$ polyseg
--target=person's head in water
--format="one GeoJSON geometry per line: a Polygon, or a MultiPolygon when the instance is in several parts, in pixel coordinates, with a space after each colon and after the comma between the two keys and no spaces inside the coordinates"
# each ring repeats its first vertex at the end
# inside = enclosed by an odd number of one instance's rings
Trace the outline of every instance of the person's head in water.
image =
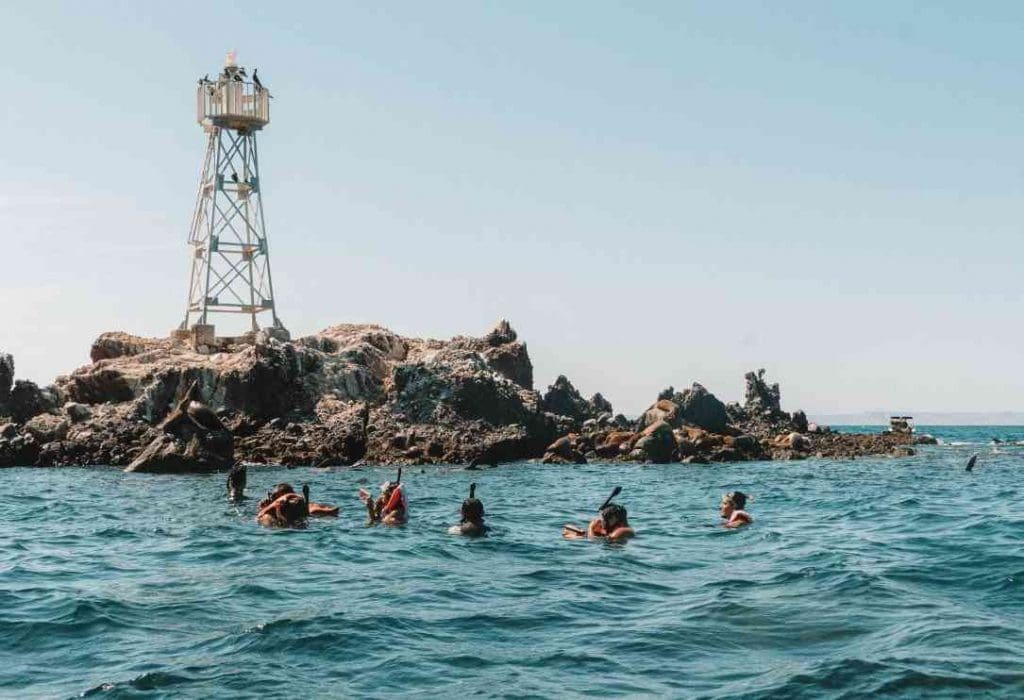
{"type": "Polygon", "coordinates": [[[471,497],[463,501],[461,508],[461,523],[471,523],[477,525],[483,525],[484,522],[485,510],[482,502],[474,497],[471,497]]]}
{"type": "Polygon", "coordinates": [[[287,483],[279,483],[270,491],[268,491],[267,496],[261,501],[260,508],[263,508],[269,505],[282,496],[288,494],[294,494],[295,492],[293,487],[287,483]]]}
{"type": "Polygon", "coordinates": [[[722,518],[730,518],[736,510],[744,511],[747,500],[747,495],[740,491],[733,491],[724,495],[720,507],[720,513],[722,518]]]}
{"type": "Polygon", "coordinates": [[[308,506],[305,500],[300,495],[293,493],[287,493],[284,497],[280,499],[280,505],[278,511],[281,520],[288,525],[294,525],[304,521],[308,514],[308,506]]]}
{"type": "Polygon", "coordinates": [[[227,483],[228,492],[230,500],[239,500],[243,498],[247,479],[246,467],[240,464],[236,464],[232,469],[228,476],[227,483]]]}
{"type": "Polygon", "coordinates": [[[606,533],[611,533],[621,527],[628,527],[627,511],[625,507],[615,503],[609,503],[601,509],[600,516],[602,525],[606,533]]]}

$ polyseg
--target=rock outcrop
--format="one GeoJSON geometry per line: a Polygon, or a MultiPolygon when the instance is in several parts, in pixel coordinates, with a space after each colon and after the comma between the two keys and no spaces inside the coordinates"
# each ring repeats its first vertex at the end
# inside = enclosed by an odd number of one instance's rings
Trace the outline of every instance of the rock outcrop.
{"type": "Polygon", "coordinates": [[[14,380],[14,358],[9,354],[0,352],[0,407],[4,406],[9,400],[14,380]]]}
{"type": "Polygon", "coordinates": [[[234,450],[232,434],[212,410],[199,400],[198,381],[193,381],[173,410],[158,428],[158,434],[141,453],[125,468],[126,472],[173,473],[226,471],[234,464],[234,450]]]}
{"type": "Polygon", "coordinates": [[[778,384],[768,385],[763,371],[748,373],[745,404],[724,404],[698,382],[680,393],[668,387],[637,421],[613,414],[612,405],[600,393],[586,400],[565,376],[559,376],[543,395],[533,388],[533,368],[526,347],[506,320],[481,337],[459,336],[446,341],[403,337],[377,325],[341,324],[287,343],[261,332],[251,344],[219,346],[216,352],[195,352],[183,344],[116,333],[102,334],[91,347],[92,362],[44,388],[14,377],[14,360],[0,353],[0,466],[105,464],[152,472],[226,470],[237,460],[290,465],[316,465],[460,463],[474,465],[539,458],[551,463],[621,460],[656,463],[692,463],[893,453],[894,447],[910,442],[907,436],[845,436],[808,424],[803,412],[784,413],[778,384]]]}

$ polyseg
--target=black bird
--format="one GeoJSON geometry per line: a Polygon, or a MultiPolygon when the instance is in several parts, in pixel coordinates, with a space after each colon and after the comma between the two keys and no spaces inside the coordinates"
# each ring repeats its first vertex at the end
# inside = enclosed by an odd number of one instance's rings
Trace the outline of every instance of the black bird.
{"type": "Polygon", "coordinates": [[[234,183],[238,184],[239,182],[239,178],[236,172],[232,170],[231,178],[234,183]]]}
{"type": "Polygon", "coordinates": [[[243,82],[243,78],[240,74],[240,73],[237,72],[232,75],[234,81],[239,82],[243,82]]]}
{"type": "Polygon", "coordinates": [[[965,470],[969,472],[973,471],[975,465],[979,454],[973,454],[968,461],[965,470]]]}
{"type": "Polygon", "coordinates": [[[258,68],[254,69],[253,78],[253,82],[257,88],[257,89],[262,90],[264,89],[263,85],[258,76],[258,68]]]}

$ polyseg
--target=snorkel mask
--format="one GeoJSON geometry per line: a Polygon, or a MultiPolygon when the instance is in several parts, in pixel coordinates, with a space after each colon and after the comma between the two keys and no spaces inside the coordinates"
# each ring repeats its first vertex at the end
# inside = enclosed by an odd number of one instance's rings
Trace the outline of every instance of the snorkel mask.
{"type": "Polygon", "coordinates": [[[628,524],[627,517],[627,510],[622,505],[611,503],[601,509],[600,516],[606,533],[610,533],[619,528],[628,524]]]}

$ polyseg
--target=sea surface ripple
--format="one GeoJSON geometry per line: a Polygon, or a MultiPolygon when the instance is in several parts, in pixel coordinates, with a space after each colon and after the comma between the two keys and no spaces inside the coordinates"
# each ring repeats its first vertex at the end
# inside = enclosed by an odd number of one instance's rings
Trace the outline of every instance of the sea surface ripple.
{"type": "Polygon", "coordinates": [[[932,428],[946,444],[922,449],[917,457],[696,466],[589,465],[573,467],[520,464],[472,472],[455,467],[406,468],[411,518],[406,528],[367,528],[355,490],[389,478],[392,469],[249,469],[249,500],[238,506],[224,500],[223,476],[133,476],[106,468],[6,469],[7,497],[0,501],[0,697],[112,697],[479,696],[534,697],[635,696],[798,698],[1023,696],[1024,684],[1024,512],[1021,508],[1024,445],[990,446],[989,439],[1024,440],[1024,428],[932,428]],[[254,525],[253,512],[260,495],[278,481],[311,484],[315,500],[341,505],[342,518],[314,521],[307,530],[267,530],[254,525]],[[615,484],[640,536],[624,545],[561,540],[563,522],[584,523],[615,484]],[[471,481],[475,481],[494,530],[487,539],[469,540],[445,534],[471,481]],[[752,494],[753,526],[732,532],[717,527],[719,497],[732,488],[752,494]],[[963,471],[972,452],[981,453],[974,473],[963,471]]]}

